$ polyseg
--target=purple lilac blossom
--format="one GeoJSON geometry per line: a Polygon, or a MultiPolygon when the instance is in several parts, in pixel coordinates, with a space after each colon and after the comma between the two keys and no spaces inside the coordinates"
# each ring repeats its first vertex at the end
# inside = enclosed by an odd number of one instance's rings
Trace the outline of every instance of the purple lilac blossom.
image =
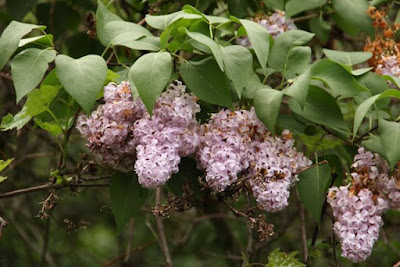
{"type": "MultiPolygon", "coordinates": [[[[253,19],[256,22],[266,28],[270,35],[274,38],[278,37],[278,36],[284,32],[291,30],[297,29],[296,25],[294,24],[293,20],[285,18],[285,12],[278,10],[277,10],[271,15],[253,19]]],[[[241,37],[236,40],[238,44],[243,46],[246,47],[251,47],[251,45],[250,40],[246,37],[241,37]]]]}

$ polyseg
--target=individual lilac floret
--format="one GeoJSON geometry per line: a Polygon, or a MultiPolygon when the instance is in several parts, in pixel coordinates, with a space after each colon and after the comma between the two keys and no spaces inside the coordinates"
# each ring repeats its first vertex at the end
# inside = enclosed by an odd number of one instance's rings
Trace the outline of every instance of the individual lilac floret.
{"type": "MultiPolygon", "coordinates": [[[[278,37],[278,36],[284,32],[291,30],[297,29],[296,25],[294,24],[293,20],[285,18],[285,12],[278,10],[276,10],[272,15],[268,16],[263,16],[254,18],[253,20],[259,24],[266,28],[270,35],[274,38],[278,37]]],[[[246,37],[241,37],[236,40],[238,44],[247,47],[251,47],[251,45],[250,40],[246,37]]]]}
{"type": "Polygon", "coordinates": [[[211,116],[211,120],[206,124],[201,126],[201,143],[197,155],[198,168],[206,170],[206,181],[216,192],[223,191],[237,180],[239,173],[247,169],[250,165],[252,152],[250,153],[253,145],[252,141],[262,139],[268,133],[265,127],[257,118],[253,108],[249,111],[245,110],[238,111],[222,110],[218,113],[211,116]]]}
{"type": "Polygon", "coordinates": [[[87,146],[94,154],[98,156],[102,162],[110,164],[119,169],[126,170],[131,170],[135,159],[135,144],[133,141],[133,125],[134,121],[143,116],[146,111],[144,104],[140,99],[133,100],[130,87],[129,82],[123,82],[119,85],[111,83],[104,87],[104,96],[105,104],[98,107],[90,116],[84,115],[79,116],[77,124],[77,128],[80,132],[89,142],[87,146]]]}
{"type": "Polygon", "coordinates": [[[168,90],[160,95],[156,103],[151,117],[147,113],[140,119],[135,122],[134,133],[134,137],[137,153],[137,160],[135,164],[135,170],[138,176],[139,183],[148,188],[154,188],[167,182],[173,173],[177,173],[181,157],[185,157],[194,153],[200,141],[198,134],[198,125],[195,116],[200,110],[200,106],[196,103],[197,99],[194,95],[185,92],[185,87],[180,81],[175,84],[172,84],[168,90]]]}
{"type": "Polygon", "coordinates": [[[387,56],[381,55],[382,63],[377,66],[375,71],[379,74],[382,75],[388,75],[398,77],[400,77],[400,64],[399,64],[397,56],[393,55],[391,56],[387,56]]]}
{"type": "Polygon", "coordinates": [[[269,136],[262,142],[255,142],[254,147],[254,156],[255,162],[251,168],[247,176],[250,177],[249,182],[260,208],[269,212],[277,212],[282,210],[289,204],[288,199],[290,195],[290,189],[298,179],[298,172],[302,169],[312,164],[312,162],[294,147],[294,141],[289,131],[284,129],[281,137],[275,137],[269,136]]]}
{"type": "Polygon", "coordinates": [[[333,230],[340,240],[342,249],[342,256],[354,262],[358,262],[363,261],[371,254],[373,246],[379,236],[379,230],[383,223],[381,216],[384,211],[388,208],[388,204],[386,200],[373,194],[369,189],[364,188],[357,193],[352,191],[345,185],[340,187],[332,187],[329,191],[327,201],[331,205],[336,222],[334,223],[333,230]]]}

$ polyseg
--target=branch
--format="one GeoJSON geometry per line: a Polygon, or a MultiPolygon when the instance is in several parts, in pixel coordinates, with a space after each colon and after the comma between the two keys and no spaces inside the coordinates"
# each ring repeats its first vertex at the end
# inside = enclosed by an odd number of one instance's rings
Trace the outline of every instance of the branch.
{"type": "Polygon", "coordinates": [[[59,189],[67,187],[109,187],[109,183],[99,184],[66,184],[62,185],[56,184],[48,183],[46,184],[32,187],[28,188],[21,189],[0,194],[0,199],[8,198],[23,194],[31,193],[33,192],[46,190],[51,189],[59,189]]]}
{"type": "MultiPolygon", "coordinates": [[[[162,218],[158,217],[156,219],[158,231],[159,233],[159,243],[165,258],[166,265],[167,267],[171,267],[172,266],[172,262],[165,234],[163,222],[162,224],[162,218]]],[[[161,187],[158,187],[156,190],[156,206],[161,205],[161,187]]]]}
{"type": "Polygon", "coordinates": [[[312,168],[313,168],[319,165],[327,164],[329,162],[326,160],[324,160],[320,162],[314,164],[301,169],[294,174],[300,174],[300,173],[312,168]]]}

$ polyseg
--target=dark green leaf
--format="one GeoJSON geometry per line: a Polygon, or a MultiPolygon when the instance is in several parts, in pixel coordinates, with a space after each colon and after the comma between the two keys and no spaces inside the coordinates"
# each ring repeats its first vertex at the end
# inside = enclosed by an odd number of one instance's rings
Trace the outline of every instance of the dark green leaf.
{"type": "Polygon", "coordinates": [[[308,92],[309,87],[311,78],[311,74],[310,70],[307,70],[297,78],[291,86],[287,88],[283,91],[285,94],[290,96],[297,100],[301,107],[303,109],[307,98],[308,92]]]}
{"type": "Polygon", "coordinates": [[[109,45],[111,39],[107,34],[105,30],[105,27],[107,23],[114,21],[122,21],[122,19],[118,16],[107,9],[100,0],[98,0],[98,7],[96,13],[96,26],[97,34],[98,38],[103,45],[105,46],[109,45]]]}
{"type": "Polygon", "coordinates": [[[254,105],[257,116],[267,127],[274,135],[275,132],[275,124],[279,114],[283,93],[277,90],[266,88],[262,88],[257,90],[254,97],[254,105]]]}
{"type": "Polygon", "coordinates": [[[107,65],[103,58],[97,55],[89,55],[76,59],[63,55],[57,55],[55,62],[57,69],[57,74],[59,79],[67,92],[74,98],[87,114],[89,114],[102,88],[107,75],[107,65]]]}
{"type": "Polygon", "coordinates": [[[16,92],[16,97],[17,103],[28,93],[34,89],[40,82],[45,74],[48,68],[48,64],[54,60],[56,56],[56,52],[53,50],[42,50],[34,48],[31,48],[24,50],[15,57],[11,62],[12,76],[16,92]]]}
{"type": "Polygon", "coordinates": [[[247,15],[248,1],[246,0],[227,0],[229,13],[240,18],[244,17],[247,15]]]}
{"type": "Polygon", "coordinates": [[[230,92],[227,86],[226,80],[224,78],[224,73],[220,70],[216,61],[211,58],[208,58],[198,62],[192,61],[186,62],[180,66],[179,70],[182,77],[185,83],[191,91],[195,94],[201,99],[212,104],[214,104],[229,107],[227,108],[232,108],[232,102],[230,92]]]}
{"type": "Polygon", "coordinates": [[[291,48],[296,46],[300,46],[305,44],[313,38],[314,34],[305,31],[299,30],[291,30],[283,33],[276,38],[269,55],[268,61],[268,65],[273,68],[277,70],[283,70],[285,66],[285,62],[287,61],[287,56],[291,48]]]}
{"type": "Polygon", "coordinates": [[[337,94],[345,97],[349,97],[354,96],[364,91],[368,91],[365,87],[361,86],[352,76],[349,72],[336,63],[330,60],[321,60],[313,65],[311,69],[311,74],[312,78],[320,80],[327,84],[332,91],[337,94]]]}
{"type": "Polygon", "coordinates": [[[300,74],[304,72],[307,68],[307,67],[311,60],[311,47],[300,46],[299,47],[295,47],[291,48],[287,56],[287,60],[285,64],[283,72],[286,78],[291,78],[296,76],[296,74],[300,74]]]}
{"type": "Polygon", "coordinates": [[[233,46],[220,47],[224,64],[225,72],[227,76],[232,82],[239,98],[240,98],[244,87],[247,83],[251,77],[253,73],[253,59],[252,55],[249,50],[244,47],[236,45],[231,45],[233,46]]]}
{"type": "Polygon", "coordinates": [[[346,65],[347,66],[351,66],[353,65],[362,63],[366,61],[372,57],[372,53],[370,52],[353,52],[339,51],[327,49],[323,49],[324,54],[331,60],[340,64],[346,65]]]}
{"type": "Polygon", "coordinates": [[[379,133],[380,133],[379,137],[381,142],[385,157],[388,161],[392,169],[400,159],[400,122],[395,122],[387,121],[381,118],[379,120],[379,133]]]}
{"type": "Polygon", "coordinates": [[[144,202],[147,194],[147,190],[141,187],[141,186],[138,182],[137,177],[135,173],[131,172],[132,173],[116,173],[112,178],[110,188],[110,202],[113,214],[117,225],[117,230],[119,234],[122,231],[127,223],[135,216],[136,216],[144,202]]]}
{"type": "Polygon", "coordinates": [[[380,140],[379,136],[378,136],[371,134],[370,134],[368,139],[363,141],[362,141],[361,145],[371,152],[377,153],[380,155],[384,156],[385,154],[383,149],[381,140],[380,140]]]}
{"type": "Polygon", "coordinates": [[[6,0],[6,2],[7,12],[16,20],[22,20],[29,11],[37,4],[38,0],[6,0]]]}
{"type": "Polygon", "coordinates": [[[321,164],[323,165],[318,165],[299,174],[299,178],[298,187],[300,198],[304,205],[319,225],[321,218],[322,207],[325,201],[326,196],[328,187],[328,183],[331,177],[331,170],[329,164],[321,164]]]}
{"type": "Polygon", "coordinates": [[[304,1],[293,0],[289,0],[286,4],[285,8],[286,14],[289,18],[290,17],[304,11],[320,7],[325,4],[328,0],[312,0],[304,1]]]}

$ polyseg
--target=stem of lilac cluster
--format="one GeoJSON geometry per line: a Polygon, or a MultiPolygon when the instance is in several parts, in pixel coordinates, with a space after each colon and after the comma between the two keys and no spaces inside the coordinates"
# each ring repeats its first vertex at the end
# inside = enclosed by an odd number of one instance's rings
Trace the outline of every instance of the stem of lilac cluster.
{"type": "MultiPolygon", "coordinates": [[[[170,255],[168,246],[165,234],[163,222],[161,217],[156,217],[157,226],[158,230],[159,238],[159,244],[163,253],[165,258],[166,266],[168,267],[172,266],[172,260],[170,255]]],[[[161,187],[156,188],[156,206],[161,205],[161,187]]]]}

